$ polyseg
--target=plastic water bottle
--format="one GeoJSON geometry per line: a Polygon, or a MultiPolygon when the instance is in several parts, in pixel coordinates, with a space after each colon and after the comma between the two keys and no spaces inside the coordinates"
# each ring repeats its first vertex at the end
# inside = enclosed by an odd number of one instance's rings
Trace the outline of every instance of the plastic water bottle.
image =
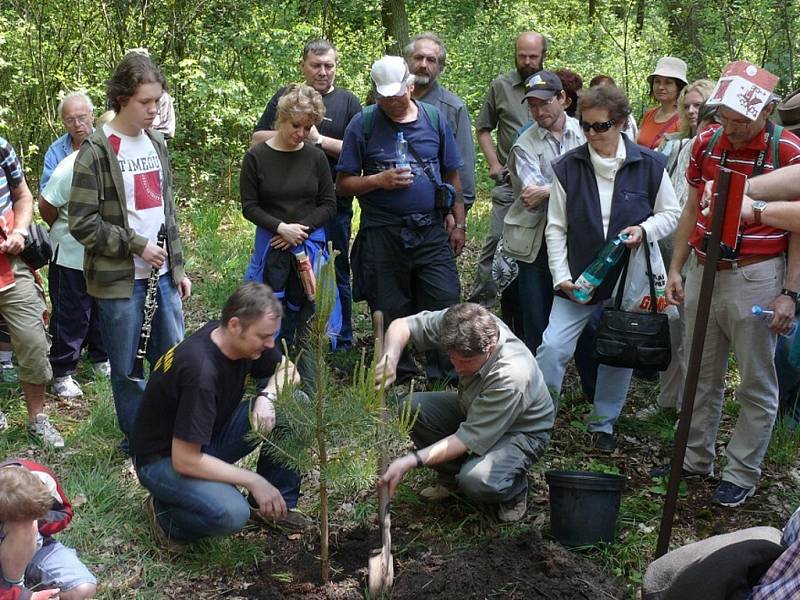
{"type": "Polygon", "coordinates": [[[404,135],[402,131],[396,133],[395,150],[395,168],[410,168],[410,164],[408,160],[408,142],[404,139],[404,135]]]}
{"type": "Polygon", "coordinates": [[[316,278],[309,258],[303,250],[295,253],[297,264],[298,273],[305,293],[308,300],[313,301],[315,300],[316,288],[316,278]]]}
{"type": "Polygon", "coordinates": [[[591,297],[594,291],[603,281],[605,277],[613,266],[617,263],[623,254],[625,249],[623,242],[628,239],[629,234],[620,234],[607,244],[604,247],[599,254],[594,260],[579,277],[576,283],[577,288],[573,292],[574,296],[581,302],[587,302],[591,297]]]}
{"type": "MultiPolygon", "coordinates": [[[[754,305],[752,308],[752,314],[763,321],[767,324],[771,321],[774,315],[774,311],[772,310],[766,309],[759,305],[754,305]]],[[[781,335],[788,338],[794,336],[798,328],[798,322],[795,318],[793,321],[789,332],[781,335]]]]}

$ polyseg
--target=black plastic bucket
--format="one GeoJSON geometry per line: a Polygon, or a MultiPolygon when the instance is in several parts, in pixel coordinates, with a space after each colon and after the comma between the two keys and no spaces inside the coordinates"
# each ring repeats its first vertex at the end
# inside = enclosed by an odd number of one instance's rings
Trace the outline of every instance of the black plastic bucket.
{"type": "Polygon", "coordinates": [[[619,510],[622,492],[626,483],[625,476],[603,474],[584,471],[559,471],[551,470],[544,474],[549,487],[550,499],[551,528],[554,536],[563,546],[580,546],[593,545],[601,541],[610,543],[614,542],[616,522],[619,510]]]}

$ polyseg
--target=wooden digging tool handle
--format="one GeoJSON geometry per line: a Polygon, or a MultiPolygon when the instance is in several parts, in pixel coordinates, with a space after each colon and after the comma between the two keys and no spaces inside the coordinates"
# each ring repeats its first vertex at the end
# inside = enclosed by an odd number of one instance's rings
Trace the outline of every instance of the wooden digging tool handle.
{"type": "Polygon", "coordinates": [[[728,199],[731,171],[725,168],[720,168],[717,191],[713,204],[711,236],[708,244],[698,300],[696,316],[684,387],[682,404],[671,463],[666,495],[657,543],[655,557],[659,558],[668,551],[677,501],[683,463],[685,456],[704,345],[717,267],[721,252],[720,246],[723,225],[728,199]]]}
{"type": "MultiPolygon", "coordinates": [[[[381,530],[382,553],[387,560],[390,554],[391,542],[391,536],[390,532],[391,524],[389,505],[389,495],[388,486],[380,486],[378,491],[379,499],[379,515],[381,530]]],[[[377,363],[383,356],[384,348],[384,320],[382,311],[375,311],[373,315],[374,349],[374,355],[377,363]]],[[[387,449],[383,447],[379,461],[379,472],[381,476],[385,473],[389,463],[387,449]]],[[[385,400],[385,392],[381,396],[380,408],[381,412],[382,428],[386,425],[387,418],[385,400]]]]}

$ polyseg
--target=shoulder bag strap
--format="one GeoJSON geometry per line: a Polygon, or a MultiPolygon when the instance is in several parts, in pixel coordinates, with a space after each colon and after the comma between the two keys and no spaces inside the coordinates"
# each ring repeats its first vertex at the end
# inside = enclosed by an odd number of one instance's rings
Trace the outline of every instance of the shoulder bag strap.
{"type": "Polygon", "coordinates": [[[627,276],[631,253],[630,248],[626,247],[624,255],[625,262],[621,273],[618,279],[617,292],[614,305],[617,310],[621,310],[622,299],[627,276]]]}
{"type": "Polygon", "coordinates": [[[642,230],[642,243],[644,247],[646,262],[647,274],[649,282],[651,306],[651,312],[654,314],[658,312],[657,305],[657,298],[655,290],[650,253],[650,249],[645,230],[640,226],[642,230]]]}

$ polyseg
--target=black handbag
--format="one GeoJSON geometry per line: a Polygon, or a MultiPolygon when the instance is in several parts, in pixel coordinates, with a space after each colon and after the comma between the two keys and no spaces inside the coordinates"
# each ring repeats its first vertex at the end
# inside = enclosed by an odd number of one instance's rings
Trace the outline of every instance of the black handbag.
{"type": "Polygon", "coordinates": [[[644,246],[650,290],[650,312],[634,312],[621,310],[621,306],[628,268],[627,261],[621,274],[614,306],[608,306],[603,309],[596,333],[594,356],[599,363],[610,366],[636,369],[665,371],[671,362],[671,347],[668,316],[658,311],[649,247],[645,236],[642,242],[644,246]]]}
{"type": "Polygon", "coordinates": [[[32,222],[28,229],[28,236],[25,242],[25,246],[19,255],[32,270],[36,270],[48,264],[53,255],[51,242],[49,234],[45,228],[39,223],[32,222]]]}

